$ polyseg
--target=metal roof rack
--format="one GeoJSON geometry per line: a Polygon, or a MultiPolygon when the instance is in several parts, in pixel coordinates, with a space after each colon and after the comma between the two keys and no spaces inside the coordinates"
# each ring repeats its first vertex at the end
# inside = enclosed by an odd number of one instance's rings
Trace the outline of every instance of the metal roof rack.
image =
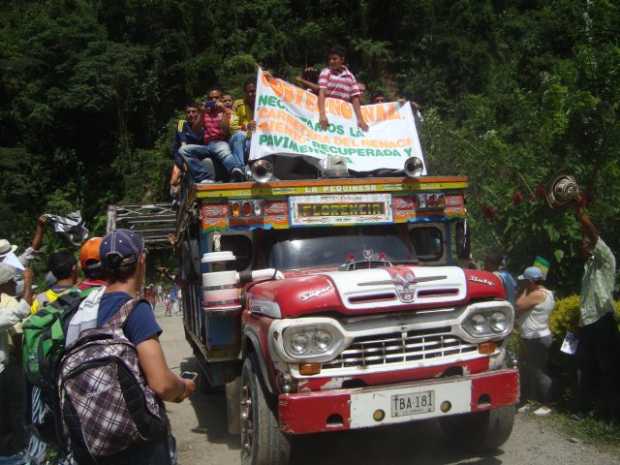
{"type": "Polygon", "coordinates": [[[153,248],[160,248],[173,247],[168,236],[175,233],[176,216],[176,212],[170,203],[160,203],[158,204],[148,204],[140,205],[136,204],[118,205],[109,205],[107,215],[107,233],[121,228],[134,230],[140,232],[143,236],[147,246],[153,248]]]}

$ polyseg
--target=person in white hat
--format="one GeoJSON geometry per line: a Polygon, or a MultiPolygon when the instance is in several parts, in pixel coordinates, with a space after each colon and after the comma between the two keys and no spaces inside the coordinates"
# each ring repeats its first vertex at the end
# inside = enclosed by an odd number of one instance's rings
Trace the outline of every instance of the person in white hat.
{"type": "Polygon", "coordinates": [[[47,218],[44,214],[37,219],[37,223],[31,246],[26,249],[18,258],[15,253],[17,250],[18,246],[10,243],[7,239],[0,239],[0,263],[5,263],[15,268],[20,271],[29,266],[30,261],[34,258],[42,243],[47,218]]]}
{"type": "Polygon", "coordinates": [[[25,438],[23,405],[24,391],[24,374],[17,357],[16,348],[12,343],[12,330],[15,325],[30,314],[30,307],[32,299],[32,271],[28,268],[24,270],[24,298],[19,301],[15,299],[17,269],[4,263],[0,263],[0,413],[0,455],[11,455],[19,451],[23,450],[25,438]]]}
{"type": "MultiPolygon", "coordinates": [[[[521,359],[523,363],[521,382],[523,395],[522,400],[536,401],[543,405],[533,412],[537,415],[548,415],[551,411],[548,406],[551,399],[552,378],[547,373],[549,350],[552,343],[552,337],[548,324],[549,316],[555,305],[555,299],[553,293],[543,285],[544,275],[538,267],[530,266],[517,279],[522,285],[523,289],[515,303],[521,336],[521,359]]],[[[526,405],[519,410],[522,412],[527,410],[530,406],[526,405]]]]}

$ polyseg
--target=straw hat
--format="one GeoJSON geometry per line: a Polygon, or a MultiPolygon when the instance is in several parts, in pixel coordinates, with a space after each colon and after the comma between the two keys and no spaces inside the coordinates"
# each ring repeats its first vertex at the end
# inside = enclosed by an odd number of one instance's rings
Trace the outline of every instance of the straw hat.
{"type": "Polygon", "coordinates": [[[8,240],[4,239],[0,239],[0,257],[4,257],[6,255],[10,253],[14,253],[17,249],[17,245],[12,245],[8,240]]]}

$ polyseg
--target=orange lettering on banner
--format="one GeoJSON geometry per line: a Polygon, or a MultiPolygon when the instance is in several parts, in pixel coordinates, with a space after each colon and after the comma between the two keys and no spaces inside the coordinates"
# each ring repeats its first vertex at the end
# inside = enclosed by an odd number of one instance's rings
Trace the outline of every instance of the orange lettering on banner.
{"type": "Polygon", "coordinates": [[[362,114],[367,123],[374,123],[389,120],[396,120],[400,119],[400,115],[398,111],[398,103],[389,103],[387,104],[377,104],[369,106],[362,107],[362,114]]]}
{"type": "MultiPolygon", "coordinates": [[[[266,86],[269,86],[278,97],[284,102],[305,108],[307,111],[315,113],[318,111],[318,97],[311,93],[280,79],[267,79],[265,74],[261,74],[262,83],[266,86]]],[[[399,104],[394,102],[389,103],[372,105],[361,107],[362,114],[367,123],[375,123],[383,121],[400,119],[399,104]]],[[[326,113],[350,120],[354,117],[353,107],[351,103],[338,99],[326,98],[326,113]]]]}
{"type": "MultiPolygon", "coordinates": [[[[284,102],[304,107],[307,111],[314,112],[318,112],[318,97],[315,95],[279,79],[267,80],[263,73],[262,78],[262,82],[271,88],[276,95],[284,102]]],[[[326,113],[333,115],[339,116],[345,119],[353,119],[353,109],[351,104],[340,99],[326,98],[326,113]]]]}
{"type": "Polygon", "coordinates": [[[265,86],[269,86],[271,85],[270,81],[269,81],[264,73],[260,73],[262,84],[265,86]]]}
{"type": "Polygon", "coordinates": [[[310,112],[314,112],[314,113],[318,112],[318,97],[312,93],[303,91],[304,97],[303,96],[304,107],[310,112]]]}

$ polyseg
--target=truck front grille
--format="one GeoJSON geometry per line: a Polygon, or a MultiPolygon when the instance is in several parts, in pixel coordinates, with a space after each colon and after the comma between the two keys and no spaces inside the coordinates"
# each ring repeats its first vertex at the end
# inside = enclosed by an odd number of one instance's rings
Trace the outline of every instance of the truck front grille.
{"type": "Polygon", "coordinates": [[[458,355],[477,351],[477,345],[467,343],[450,333],[450,327],[390,333],[355,338],[352,344],[335,359],[322,365],[322,369],[362,368],[381,365],[387,365],[412,361],[424,361],[458,355]]]}

